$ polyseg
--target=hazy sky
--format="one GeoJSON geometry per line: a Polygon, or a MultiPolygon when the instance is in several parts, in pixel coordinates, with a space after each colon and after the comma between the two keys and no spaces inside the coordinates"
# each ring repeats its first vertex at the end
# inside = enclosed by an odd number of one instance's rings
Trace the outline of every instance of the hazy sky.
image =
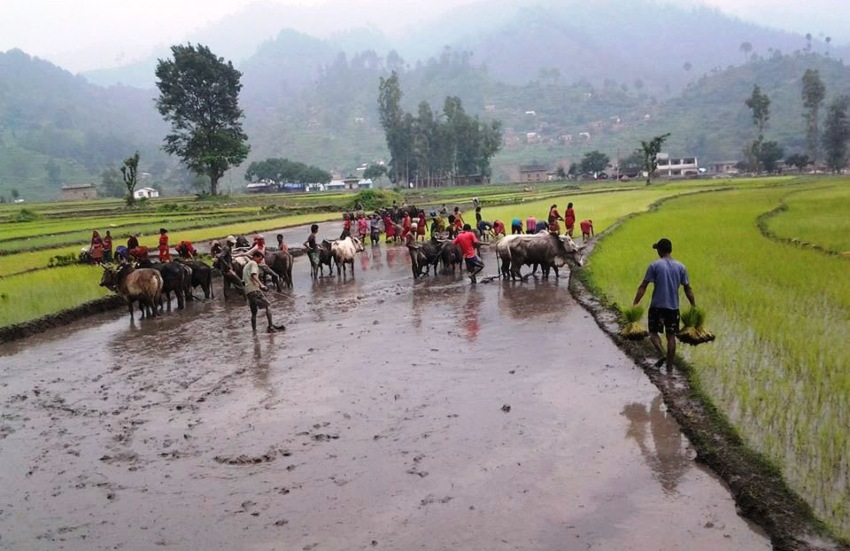
{"type": "MultiPolygon", "coordinates": [[[[129,2],[125,0],[0,0],[0,51],[19,48],[30,54],[45,58],[72,71],[117,65],[148,55],[154,47],[182,41],[191,33],[258,0],[145,0],[141,2],[129,2]]],[[[717,7],[730,14],[766,25],[818,36],[831,36],[835,44],[847,44],[850,40],[850,19],[845,17],[847,0],[683,0],[668,0],[669,3],[686,4],[701,3],[717,7]]],[[[380,22],[369,17],[376,12],[414,15],[415,10],[427,10],[432,13],[440,12],[451,6],[471,3],[477,0],[357,0],[362,7],[362,19],[352,18],[347,10],[348,27],[356,27],[371,23],[381,28],[380,22]]],[[[264,0],[281,5],[321,8],[330,4],[352,5],[352,0],[264,0]]],[[[612,2],[630,0],[585,0],[612,2]]]]}

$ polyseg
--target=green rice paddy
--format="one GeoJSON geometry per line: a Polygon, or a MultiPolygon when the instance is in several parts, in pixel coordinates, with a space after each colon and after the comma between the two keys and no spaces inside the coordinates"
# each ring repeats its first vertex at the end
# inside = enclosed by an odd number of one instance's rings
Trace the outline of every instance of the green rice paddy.
{"type": "MultiPolygon", "coordinates": [[[[748,443],[779,465],[789,483],[841,537],[850,538],[850,406],[850,338],[850,263],[845,259],[766,238],[757,230],[757,217],[777,207],[790,191],[802,197],[805,184],[753,189],[740,189],[670,199],[653,212],[629,220],[599,244],[588,266],[592,284],[602,290],[610,303],[630,304],[648,263],[658,257],[650,245],[663,236],[673,240],[673,256],[687,265],[698,304],[705,308],[717,341],[694,348],[679,346],[679,354],[693,366],[699,385],[738,428],[748,443]]],[[[843,229],[818,225],[821,233],[810,238],[821,243],[840,243],[843,229]]]]}
{"type": "MultiPolygon", "coordinates": [[[[573,201],[578,221],[592,218],[597,233],[623,222],[600,240],[586,270],[591,283],[609,303],[629,306],[648,263],[658,257],[650,245],[663,236],[673,240],[673,256],[687,264],[698,303],[708,314],[708,328],[718,336],[716,342],[695,347],[679,346],[679,355],[692,366],[695,384],[724,412],[749,445],[780,467],[788,482],[842,538],[850,538],[850,338],[850,260],[838,253],[850,252],[850,181],[835,178],[807,179],[785,178],[661,183],[650,186],[620,184],[569,186],[563,183],[527,185],[420,190],[407,194],[409,201],[426,207],[461,204],[468,223],[475,223],[470,198],[480,197],[485,221],[503,220],[509,227],[512,217],[545,219],[550,205],[556,203],[562,215],[568,202],[573,201]],[[774,211],[763,223],[774,239],[761,234],[759,218],[774,211]],[[801,241],[824,249],[797,246],[801,241]]],[[[101,202],[85,205],[44,205],[33,208],[52,217],[30,223],[0,223],[0,248],[8,241],[57,233],[82,239],[78,244],[0,257],[0,326],[33,319],[109,294],[98,286],[99,270],[85,265],[43,270],[51,256],[79,252],[93,228],[114,226],[123,229],[161,225],[156,213],[126,214],[116,202],[101,202]]],[[[257,212],[257,205],[286,201],[292,204],[344,206],[352,197],[344,194],[317,194],[308,196],[248,198],[198,214],[210,227],[189,229],[190,214],[168,218],[172,244],[184,239],[199,242],[231,234],[246,234],[289,226],[339,219],[339,213],[327,212],[240,221],[257,212]]],[[[143,244],[156,249],[156,232],[142,237],[143,244]]],[[[14,211],[3,207],[0,218],[14,211]]]]}

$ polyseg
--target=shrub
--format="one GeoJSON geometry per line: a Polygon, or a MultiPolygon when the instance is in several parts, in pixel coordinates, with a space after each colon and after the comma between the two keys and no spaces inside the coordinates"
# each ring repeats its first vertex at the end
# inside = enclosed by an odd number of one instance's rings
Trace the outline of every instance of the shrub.
{"type": "Polygon", "coordinates": [[[344,205],[347,210],[353,210],[355,204],[359,201],[363,206],[364,210],[375,210],[392,205],[394,200],[401,204],[402,198],[400,194],[394,191],[375,189],[368,189],[361,191],[357,194],[344,205]]]}

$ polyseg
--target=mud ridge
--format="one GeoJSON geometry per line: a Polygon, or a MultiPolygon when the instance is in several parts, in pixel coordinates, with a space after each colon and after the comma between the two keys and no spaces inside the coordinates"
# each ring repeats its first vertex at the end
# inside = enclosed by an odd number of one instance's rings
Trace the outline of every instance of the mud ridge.
{"type": "Polygon", "coordinates": [[[113,310],[126,304],[125,300],[117,295],[113,295],[82,304],[82,305],[32,320],[0,328],[0,342],[8,342],[28,337],[55,328],[67,325],[89,316],[113,310]]]}
{"type": "MultiPolygon", "coordinates": [[[[741,515],[762,527],[769,536],[775,550],[850,550],[850,546],[833,538],[824,524],[816,518],[810,506],[787,485],[779,470],[760,454],[746,447],[742,439],[723,413],[716,408],[709,398],[695,389],[693,372],[685,362],[677,359],[675,372],[669,374],[652,366],[657,356],[648,341],[627,341],[619,337],[618,311],[602,302],[587,285],[584,269],[573,269],[570,274],[569,289],[575,300],[592,315],[598,325],[624,353],[631,357],[663,395],[664,402],[697,452],[696,459],[711,468],[729,487],[741,515]]],[[[625,220],[621,220],[596,238],[601,239],[612,232],[625,220]]],[[[586,256],[591,256],[596,241],[587,246],[586,256]]],[[[651,206],[651,210],[657,208],[662,201],[651,206]]]]}

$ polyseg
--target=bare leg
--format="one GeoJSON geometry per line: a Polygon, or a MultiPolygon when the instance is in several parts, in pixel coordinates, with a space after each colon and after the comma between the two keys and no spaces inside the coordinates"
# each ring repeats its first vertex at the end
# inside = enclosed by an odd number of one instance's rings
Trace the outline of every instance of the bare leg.
{"type": "MultiPolygon", "coordinates": [[[[657,333],[650,333],[650,341],[653,346],[656,350],[662,357],[658,362],[654,365],[659,368],[664,364],[665,360],[665,352],[663,347],[662,347],[660,335],[657,333]]],[[[668,341],[668,348],[669,346],[669,339],[668,341]]],[[[675,342],[674,345],[675,348],[675,342]]]]}
{"type": "Polygon", "coordinates": [[[251,303],[250,305],[251,315],[251,323],[253,332],[256,332],[256,321],[258,308],[255,304],[251,303]]]}
{"type": "Polygon", "coordinates": [[[668,372],[672,371],[673,367],[674,359],[676,348],[676,338],[674,333],[669,333],[665,336],[667,337],[666,367],[668,372]]]}

